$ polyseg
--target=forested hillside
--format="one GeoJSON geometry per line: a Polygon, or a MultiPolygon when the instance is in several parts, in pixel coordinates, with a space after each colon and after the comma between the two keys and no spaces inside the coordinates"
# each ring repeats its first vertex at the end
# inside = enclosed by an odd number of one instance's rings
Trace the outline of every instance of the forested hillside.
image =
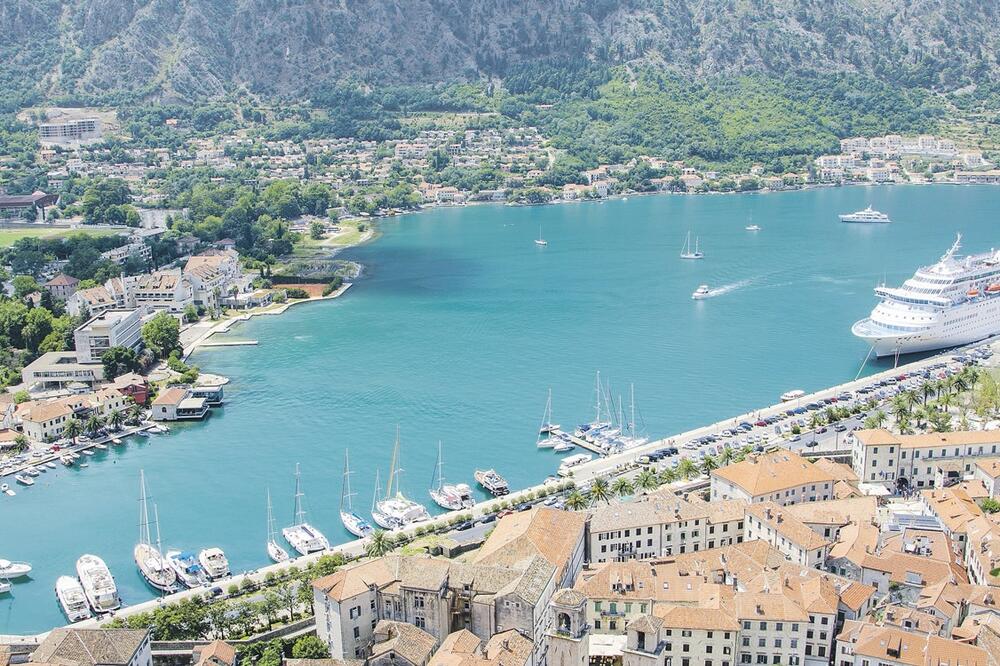
{"type": "Polygon", "coordinates": [[[896,85],[949,90],[998,79],[997,54],[1000,50],[1000,3],[990,0],[527,0],[62,0],[3,0],[0,4],[0,104],[7,109],[43,98],[122,98],[123,93],[159,101],[192,101],[244,90],[265,96],[308,98],[317,86],[347,79],[379,84],[421,83],[515,77],[520,67],[548,62],[588,62],[601,66],[649,64],[676,74],[698,78],[752,74],[852,72],[896,85]]]}

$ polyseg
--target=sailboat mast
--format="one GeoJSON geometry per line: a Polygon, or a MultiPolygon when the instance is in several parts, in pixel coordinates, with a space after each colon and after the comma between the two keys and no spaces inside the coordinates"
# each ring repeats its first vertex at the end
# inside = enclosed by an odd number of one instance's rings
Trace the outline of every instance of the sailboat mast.
{"type": "Polygon", "coordinates": [[[343,511],[344,504],[346,499],[348,510],[353,512],[351,497],[353,496],[350,485],[349,453],[345,448],[344,488],[341,500],[341,511],[343,511]]]}
{"type": "Polygon", "coordinates": [[[378,469],[376,469],[376,477],[374,487],[372,505],[372,511],[376,510],[379,499],[380,483],[381,485],[380,477],[380,473],[378,469]]]}
{"type": "Polygon", "coordinates": [[[154,522],[156,526],[156,549],[158,555],[162,553],[161,547],[161,543],[160,530],[158,520],[158,509],[156,504],[154,502],[154,522]]]}
{"type": "Polygon", "coordinates": [[[597,371],[596,382],[595,386],[597,397],[595,423],[599,423],[601,420],[602,411],[601,413],[601,401],[602,387],[600,379],[600,370],[597,371]]]}
{"type": "Polygon", "coordinates": [[[140,517],[140,531],[139,542],[147,545],[150,541],[147,501],[146,490],[144,479],[144,470],[140,470],[140,517]]]}
{"type": "Polygon", "coordinates": [[[304,511],[301,499],[302,495],[300,481],[300,468],[299,463],[296,463],[296,471],[295,476],[296,480],[295,487],[295,513],[294,524],[301,525],[304,521],[304,511]]]}
{"type": "MultiPolygon", "coordinates": [[[[397,459],[399,450],[399,427],[397,424],[396,433],[396,437],[391,460],[389,477],[387,483],[385,498],[387,499],[392,496],[392,490],[394,483],[396,480],[397,459]]],[[[398,493],[398,483],[396,483],[397,491],[398,493]]]]}
{"type": "Polygon", "coordinates": [[[629,428],[631,437],[634,439],[636,435],[635,428],[635,412],[634,389],[634,383],[630,383],[630,409],[631,413],[630,418],[630,428],[629,428]]]}
{"type": "Polygon", "coordinates": [[[444,484],[443,469],[442,444],[439,439],[438,448],[437,477],[438,482],[437,489],[440,491],[444,484]]]}

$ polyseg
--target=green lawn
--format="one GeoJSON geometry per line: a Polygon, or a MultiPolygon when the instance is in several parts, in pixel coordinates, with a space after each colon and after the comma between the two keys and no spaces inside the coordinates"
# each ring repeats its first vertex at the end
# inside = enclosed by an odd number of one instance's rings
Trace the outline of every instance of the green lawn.
{"type": "Polygon", "coordinates": [[[83,234],[99,236],[113,235],[120,232],[116,230],[106,229],[64,229],[41,228],[37,229],[0,229],[0,248],[9,246],[21,238],[30,237],[43,237],[47,238],[56,237],[63,237],[75,234],[83,234]]]}

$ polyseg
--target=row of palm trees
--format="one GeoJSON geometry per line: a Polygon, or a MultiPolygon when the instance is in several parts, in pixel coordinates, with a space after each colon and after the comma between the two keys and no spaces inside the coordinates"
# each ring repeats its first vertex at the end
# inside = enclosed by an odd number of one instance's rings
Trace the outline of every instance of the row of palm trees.
{"type": "MultiPolygon", "coordinates": [[[[970,366],[966,366],[959,373],[937,380],[926,381],[918,390],[905,390],[895,395],[890,402],[889,408],[899,434],[911,434],[916,430],[930,429],[935,432],[946,432],[951,430],[953,418],[950,412],[951,407],[960,403],[961,394],[974,389],[981,380],[980,371],[970,366]]],[[[866,418],[865,426],[871,428],[884,428],[889,416],[879,408],[866,418]]],[[[963,428],[968,428],[963,412],[963,428]]]]}
{"type": "Polygon", "coordinates": [[[119,430],[123,424],[140,421],[142,414],[142,408],[137,405],[132,405],[126,410],[112,410],[105,418],[93,411],[85,421],[73,417],[68,420],[62,435],[71,439],[75,445],[78,437],[83,434],[94,436],[106,425],[113,430],[119,430]]]}

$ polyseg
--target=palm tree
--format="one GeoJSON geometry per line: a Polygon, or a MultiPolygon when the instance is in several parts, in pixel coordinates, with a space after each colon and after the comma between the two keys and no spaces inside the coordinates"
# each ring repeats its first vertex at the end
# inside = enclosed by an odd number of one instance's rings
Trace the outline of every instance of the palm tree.
{"type": "Polygon", "coordinates": [[[77,437],[84,432],[83,424],[75,417],[71,417],[67,422],[64,428],[63,434],[71,439],[72,439],[74,446],[77,442],[77,437]]]}
{"type": "Polygon", "coordinates": [[[897,422],[903,418],[909,416],[910,407],[907,403],[907,401],[901,393],[892,398],[891,403],[891,410],[897,422]]]}
{"type": "Polygon", "coordinates": [[[133,403],[128,410],[128,420],[132,422],[138,423],[142,417],[143,413],[143,410],[141,406],[133,403]]]}
{"type": "Polygon", "coordinates": [[[706,475],[710,475],[711,472],[719,466],[717,461],[715,457],[711,455],[706,455],[702,461],[701,466],[701,472],[706,475]]]}
{"type": "Polygon", "coordinates": [[[15,452],[18,453],[22,452],[28,449],[29,443],[29,439],[22,433],[20,433],[15,436],[14,440],[15,448],[15,452]]]}
{"type": "Polygon", "coordinates": [[[611,497],[608,481],[602,478],[597,478],[592,482],[591,487],[588,493],[588,497],[591,503],[595,504],[600,501],[609,502],[611,497]]]}
{"type": "Polygon", "coordinates": [[[108,422],[115,431],[119,430],[121,426],[125,419],[125,415],[120,411],[114,408],[109,414],[107,418],[108,422]]]}
{"type": "Polygon", "coordinates": [[[366,546],[366,554],[371,557],[375,558],[384,556],[393,549],[392,537],[383,530],[375,530],[366,546]]]}
{"type": "Polygon", "coordinates": [[[869,429],[877,429],[883,427],[887,417],[885,413],[881,410],[876,410],[865,419],[864,422],[865,427],[869,429]]]}
{"type": "Polygon", "coordinates": [[[634,494],[634,487],[631,481],[626,476],[621,476],[616,478],[611,485],[611,492],[621,497],[625,497],[634,494]]]}
{"type": "Polygon", "coordinates": [[[635,485],[638,489],[645,490],[653,490],[657,488],[660,483],[655,472],[651,469],[646,468],[642,470],[637,476],[635,480],[635,485]]]}
{"type": "Polygon", "coordinates": [[[809,427],[812,429],[816,429],[823,425],[824,423],[823,417],[817,412],[813,412],[810,417],[809,422],[809,427]]]}
{"type": "Polygon", "coordinates": [[[719,455],[719,460],[720,466],[725,466],[730,464],[734,461],[735,455],[734,450],[729,446],[727,444],[719,455]]]}
{"type": "Polygon", "coordinates": [[[85,424],[85,429],[88,434],[92,436],[96,435],[103,425],[103,419],[95,412],[90,415],[85,424]]]}
{"type": "Polygon", "coordinates": [[[935,382],[932,380],[928,380],[922,384],[921,388],[921,392],[923,397],[923,401],[925,405],[928,400],[930,394],[934,392],[934,386],[935,382]]]}
{"type": "Polygon", "coordinates": [[[897,418],[896,425],[900,435],[912,434],[913,430],[911,424],[909,413],[904,413],[897,418]]]}
{"type": "Polygon", "coordinates": [[[680,462],[677,469],[678,474],[683,478],[687,480],[697,477],[699,474],[698,466],[689,458],[684,457],[680,462]]]}
{"type": "Polygon", "coordinates": [[[906,390],[899,394],[903,402],[910,410],[918,403],[919,399],[917,394],[914,390],[910,389],[911,390],[906,390]]]}
{"type": "Polygon", "coordinates": [[[676,468],[667,466],[659,473],[659,482],[664,485],[668,485],[677,481],[678,477],[676,470],[676,468]]]}
{"type": "Polygon", "coordinates": [[[574,489],[566,498],[565,502],[565,506],[571,510],[576,511],[586,508],[588,505],[588,501],[579,491],[574,489]]]}

